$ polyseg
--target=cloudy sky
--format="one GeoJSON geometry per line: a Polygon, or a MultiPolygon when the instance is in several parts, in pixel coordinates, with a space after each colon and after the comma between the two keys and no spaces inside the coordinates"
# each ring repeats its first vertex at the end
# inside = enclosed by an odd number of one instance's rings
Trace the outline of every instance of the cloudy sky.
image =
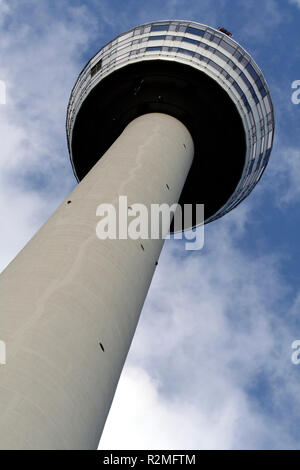
{"type": "Polygon", "coordinates": [[[177,449],[300,448],[298,432],[300,416],[300,365],[291,363],[292,342],[300,338],[300,246],[299,242],[300,204],[300,105],[291,103],[292,82],[300,79],[300,43],[299,38],[300,0],[165,0],[128,0],[73,0],[0,0],[0,79],[6,84],[6,104],[0,104],[0,248],[0,270],[7,265],[73,188],[76,184],[69,161],[65,133],[65,116],[69,94],[78,74],[89,58],[109,40],[137,24],[160,19],[182,19],[198,21],[215,27],[223,26],[233,33],[233,37],[249,51],[262,69],[269,84],[275,108],[276,129],[274,147],[267,170],[252,194],[234,211],[206,227],[204,249],[187,253],[180,241],[166,241],[159,263],[116,394],[100,445],[107,449],[177,449]]]}

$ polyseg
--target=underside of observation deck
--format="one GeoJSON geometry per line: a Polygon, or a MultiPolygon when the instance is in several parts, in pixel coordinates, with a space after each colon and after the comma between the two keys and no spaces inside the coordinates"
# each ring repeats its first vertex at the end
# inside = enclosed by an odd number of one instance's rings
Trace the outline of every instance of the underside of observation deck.
{"type": "Polygon", "coordinates": [[[180,198],[179,204],[205,204],[205,220],[211,217],[224,205],[235,190],[242,175],[246,154],[246,139],[242,120],[235,105],[224,89],[212,78],[190,66],[167,60],[150,60],[134,63],[117,70],[102,80],[90,93],[82,105],[76,117],[71,144],[74,170],[79,181],[83,178],[120,135],[129,122],[141,115],[152,112],[166,113],[179,119],[189,130],[194,140],[195,150],[194,160],[180,198]]]}

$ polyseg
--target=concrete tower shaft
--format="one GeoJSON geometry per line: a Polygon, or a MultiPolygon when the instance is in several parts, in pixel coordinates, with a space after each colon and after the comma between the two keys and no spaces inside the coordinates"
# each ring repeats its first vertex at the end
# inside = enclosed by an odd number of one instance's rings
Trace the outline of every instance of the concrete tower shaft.
{"type": "Polygon", "coordinates": [[[192,161],[194,149],[192,139],[184,125],[174,118],[163,114],[150,114],[138,118],[128,125],[120,136],[89,173],[2,274],[0,280],[1,318],[1,335],[7,346],[7,364],[0,367],[0,449],[93,449],[97,447],[119,378],[163,244],[163,239],[131,240],[99,240],[96,236],[96,208],[100,202],[116,204],[119,195],[127,195],[129,204],[139,201],[149,207],[151,203],[177,203],[192,161]]]}

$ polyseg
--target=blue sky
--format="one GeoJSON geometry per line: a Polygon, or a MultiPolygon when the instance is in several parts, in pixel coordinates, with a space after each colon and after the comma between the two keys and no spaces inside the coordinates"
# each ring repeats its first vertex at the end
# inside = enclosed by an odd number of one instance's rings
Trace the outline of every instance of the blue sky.
{"type": "Polygon", "coordinates": [[[291,103],[292,81],[300,79],[300,46],[299,35],[300,1],[254,0],[248,2],[219,0],[114,1],[0,0],[0,79],[6,82],[6,105],[0,105],[0,200],[1,230],[0,270],[5,267],[50,215],[76,184],[69,161],[65,135],[65,113],[70,92],[79,72],[91,56],[113,37],[140,23],[161,19],[183,19],[197,21],[216,27],[223,26],[233,33],[233,38],[251,53],[262,70],[269,85],[275,109],[276,129],[272,156],[263,177],[250,196],[237,209],[205,228],[205,247],[200,252],[185,252],[180,242],[166,241],[116,395],[100,446],[107,448],[183,449],[256,448],[300,448],[297,432],[300,415],[300,367],[291,363],[291,342],[300,338],[299,241],[300,213],[300,144],[299,139],[300,105],[291,103]]]}

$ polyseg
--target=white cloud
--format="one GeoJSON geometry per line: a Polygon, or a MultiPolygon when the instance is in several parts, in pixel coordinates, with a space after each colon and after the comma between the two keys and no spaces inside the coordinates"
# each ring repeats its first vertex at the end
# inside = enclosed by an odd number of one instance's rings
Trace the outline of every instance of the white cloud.
{"type": "Polygon", "coordinates": [[[0,171],[1,177],[0,196],[2,215],[5,219],[5,228],[1,230],[1,246],[6,247],[0,258],[0,269],[4,267],[34,233],[39,225],[47,218],[64,198],[75,184],[67,152],[65,132],[65,117],[67,104],[71,89],[81,68],[79,51],[83,53],[95,30],[95,20],[85,7],[65,7],[63,12],[64,18],[56,16],[47,3],[40,3],[38,8],[29,3],[23,3],[24,13],[18,2],[11,1],[8,9],[4,1],[0,5],[2,22],[7,20],[9,26],[0,43],[1,64],[0,77],[6,83],[6,104],[0,106],[0,138],[1,144],[0,171]],[[24,16],[28,5],[28,22],[24,16]]]}
{"type": "Polygon", "coordinates": [[[286,293],[287,288],[279,273],[281,259],[273,255],[252,257],[238,248],[238,242],[243,235],[247,224],[242,207],[232,214],[211,225],[204,250],[184,258],[179,246],[168,243],[161,257],[160,266],[153,281],[103,436],[100,449],[135,448],[159,449],[170,448],[185,449],[290,447],[297,445],[289,428],[293,418],[282,417],[288,399],[295,410],[295,419],[299,418],[300,401],[297,397],[297,368],[291,365],[291,344],[294,334],[280,314],[279,303],[286,293]],[[266,410],[261,403],[270,401],[266,410]]]}
{"type": "Polygon", "coordinates": [[[286,182],[285,189],[280,200],[284,203],[288,203],[298,201],[300,200],[300,189],[299,185],[300,177],[300,150],[295,148],[287,148],[282,151],[282,157],[280,163],[280,165],[276,167],[275,173],[275,177],[278,176],[285,179],[286,182]]]}
{"type": "Polygon", "coordinates": [[[244,399],[238,391],[233,395],[224,399],[220,410],[213,412],[195,401],[189,402],[179,397],[173,397],[163,396],[159,391],[159,384],[154,381],[144,369],[138,367],[128,366],[122,376],[107,425],[99,449],[194,449],[198,448],[205,449],[214,449],[217,443],[218,448],[230,448],[234,439],[235,423],[245,406],[244,399]]]}
{"type": "Polygon", "coordinates": [[[289,0],[289,3],[294,5],[298,6],[299,9],[300,7],[300,0],[289,0]]]}
{"type": "Polygon", "coordinates": [[[265,0],[258,4],[258,0],[250,0],[244,2],[239,10],[239,19],[240,25],[238,42],[248,44],[246,48],[252,46],[252,52],[256,60],[259,60],[259,55],[264,46],[273,41],[273,36],[276,32],[280,24],[283,24],[289,20],[289,14],[282,7],[281,2],[274,0],[265,0]]]}
{"type": "Polygon", "coordinates": [[[275,203],[282,208],[286,208],[287,204],[294,204],[300,201],[300,189],[299,185],[300,177],[300,149],[293,147],[285,147],[277,145],[272,153],[272,165],[268,168],[267,177],[265,183],[265,188],[272,192],[275,198],[275,203]]]}
{"type": "Polygon", "coordinates": [[[224,12],[225,0],[208,0],[196,1],[168,0],[164,2],[157,0],[144,0],[142,4],[139,4],[135,1],[127,2],[126,8],[118,9],[118,13],[116,16],[116,8],[119,8],[119,3],[112,0],[103,0],[100,2],[93,0],[94,7],[102,21],[110,28],[118,34],[140,23],[165,19],[182,19],[198,21],[216,26],[218,17],[224,12]]]}

